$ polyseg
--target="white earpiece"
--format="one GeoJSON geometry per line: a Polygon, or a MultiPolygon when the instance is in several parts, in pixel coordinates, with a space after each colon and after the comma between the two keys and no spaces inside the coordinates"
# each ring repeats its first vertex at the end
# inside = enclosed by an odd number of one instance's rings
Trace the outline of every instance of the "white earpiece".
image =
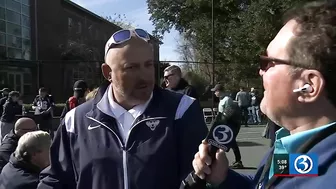
{"type": "Polygon", "coordinates": [[[303,87],[296,89],[293,90],[294,93],[302,92],[306,92],[309,93],[313,91],[313,89],[311,85],[309,84],[305,84],[303,87]]]}

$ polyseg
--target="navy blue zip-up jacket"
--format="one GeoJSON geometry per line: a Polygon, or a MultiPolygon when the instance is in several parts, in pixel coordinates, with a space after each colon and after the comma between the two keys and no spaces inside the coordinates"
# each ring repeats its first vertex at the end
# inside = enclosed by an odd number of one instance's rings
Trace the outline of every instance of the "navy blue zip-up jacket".
{"type": "Polygon", "coordinates": [[[4,105],[3,107],[3,111],[2,115],[0,119],[0,121],[8,123],[14,123],[16,119],[16,115],[22,115],[22,105],[20,105],[16,102],[11,101],[13,100],[8,99],[4,105]]]}
{"type": "MultiPolygon", "coordinates": [[[[284,178],[274,185],[269,188],[274,189],[289,189],[293,188],[298,189],[328,189],[335,188],[336,184],[336,178],[335,180],[336,170],[336,132],[321,141],[308,151],[307,153],[314,153],[318,155],[318,177],[300,177],[284,178]]],[[[257,184],[262,174],[263,169],[269,156],[272,155],[273,147],[261,162],[261,163],[255,175],[254,176],[242,174],[240,174],[232,170],[229,170],[228,175],[225,181],[218,187],[215,189],[264,189],[266,184],[268,180],[268,171],[267,176],[263,183],[257,184]]]]}
{"type": "Polygon", "coordinates": [[[15,156],[14,152],[10,157],[10,159],[3,169],[0,176],[0,189],[36,189],[37,186],[39,182],[39,174],[41,170],[40,168],[28,162],[22,160],[18,160],[15,156]]]}
{"type": "Polygon", "coordinates": [[[14,129],[13,129],[5,136],[1,143],[0,148],[0,173],[3,168],[8,162],[12,153],[14,152],[18,144],[18,142],[20,138],[20,136],[19,136],[14,133],[14,129]]]}
{"type": "Polygon", "coordinates": [[[96,98],[77,107],[66,114],[51,146],[51,165],[41,173],[41,181],[37,189],[139,189],[178,189],[181,182],[192,169],[192,161],[200,143],[205,137],[208,131],[198,103],[191,97],[159,88],[154,88],[153,97],[144,113],[137,118],[134,123],[125,144],[122,141],[117,126],[116,120],[105,113],[111,108],[108,101],[106,91],[108,84],[99,88],[96,98]]]}

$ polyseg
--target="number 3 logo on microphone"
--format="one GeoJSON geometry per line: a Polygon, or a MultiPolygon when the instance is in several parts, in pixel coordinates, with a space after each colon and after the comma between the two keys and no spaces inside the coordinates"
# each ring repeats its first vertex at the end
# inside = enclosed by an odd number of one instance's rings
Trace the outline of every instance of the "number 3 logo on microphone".
{"type": "Polygon", "coordinates": [[[230,143],[233,139],[233,132],[231,128],[229,126],[225,125],[219,125],[215,127],[213,131],[213,138],[220,144],[226,144],[230,143]]]}

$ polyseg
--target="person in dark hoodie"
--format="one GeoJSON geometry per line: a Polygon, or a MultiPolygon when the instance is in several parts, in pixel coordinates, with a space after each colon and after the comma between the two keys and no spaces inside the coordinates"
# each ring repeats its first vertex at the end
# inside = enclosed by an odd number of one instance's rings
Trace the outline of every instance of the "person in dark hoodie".
{"type": "Polygon", "coordinates": [[[73,87],[74,95],[67,100],[65,104],[65,106],[60,117],[62,119],[65,117],[66,113],[70,111],[72,109],[85,102],[86,100],[85,98],[89,91],[88,86],[86,82],[82,80],[79,80],[75,82],[73,87]]]}
{"type": "Polygon", "coordinates": [[[34,120],[30,118],[25,117],[17,120],[15,123],[14,129],[9,132],[4,138],[1,144],[0,149],[0,173],[2,169],[8,162],[10,157],[10,156],[15,150],[17,146],[19,140],[22,135],[28,132],[34,131],[37,130],[37,126],[34,120]]]}
{"type": "Polygon", "coordinates": [[[166,89],[167,89],[183,94],[187,95],[194,98],[198,100],[199,97],[194,87],[189,84],[188,83],[183,77],[182,79],[182,74],[181,69],[177,66],[175,64],[164,69],[164,80],[166,85],[166,89]]]}
{"type": "Polygon", "coordinates": [[[3,107],[8,98],[10,90],[8,88],[4,88],[3,90],[2,88],[2,92],[1,90],[2,94],[0,100],[0,116],[1,116],[3,111],[3,107]]]}
{"type": "Polygon", "coordinates": [[[1,125],[0,132],[0,140],[1,142],[5,135],[6,135],[14,128],[14,124],[16,120],[16,115],[22,115],[22,104],[20,104],[18,103],[20,95],[20,93],[16,91],[13,91],[9,93],[9,97],[3,107],[3,111],[2,115],[0,119],[0,127],[1,125]]]}
{"type": "Polygon", "coordinates": [[[336,184],[336,92],[335,88],[336,82],[335,72],[336,52],[336,1],[315,1],[307,3],[303,6],[291,11],[292,15],[287,15],[288,20],[267,48],[267,54],[260,57],[260,66],[259,73],[262,78],[265,91],[260,106],[262,112],[271,120],[282,127],[276,133],[274,145],[261,161],[254,175],[242,174],[229,169],[227,158],[224,151],[218,150],[216,158],[210,161],[209,146],[205,141],[199,147],[199,151],[192,162],[196,175],[204,179],[216,189],[250,189],[254,188],[263,189],[292,189],[328,189],[335,188],[336,184]],[[294,157],[281,171],[277,170],[278,154],[288,154],[302,154],[294,157]],[[316,174],[316,176],[307,177],[307,174],[316,174]],[[289,173],[299,175],[285,176],[289,173]],[[281,173],[284,177],[274,175],[281,173]]]}
{"type": "Polygon", "coordinates": [[[14,152],[11,156],[9,162],[5,166],[2,171],[0,175],[0,189],[36,189],[39,182],[39,176],[40,172],[50,164],[49,155],[49,151],[51,143],[51,139],[49,133],[42,131],[33,131],[25,134],[19,139],[18,144],[14,152]]]}

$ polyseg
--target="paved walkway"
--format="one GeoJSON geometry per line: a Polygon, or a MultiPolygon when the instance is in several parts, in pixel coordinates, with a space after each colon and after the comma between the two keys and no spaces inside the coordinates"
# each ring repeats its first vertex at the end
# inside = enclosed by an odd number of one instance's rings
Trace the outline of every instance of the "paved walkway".
{"type": "MultiPolygon", "coordinates": [[[[238,170],[237,169],[238,172],[251,174],[255,173],[257,167],[264,156],[269,149],[270,140],[263,138],[261,135],[264,129],[264,126],[254,126],[244,127],[243,125],[237,138],[238,144],[241,152],[243,165],[247,168],[246,169],[238,170]]],[[[234,162],[234,156],[232,151],[229,151],[227,155],[230,162],[230,163],[234,162]]]]}

